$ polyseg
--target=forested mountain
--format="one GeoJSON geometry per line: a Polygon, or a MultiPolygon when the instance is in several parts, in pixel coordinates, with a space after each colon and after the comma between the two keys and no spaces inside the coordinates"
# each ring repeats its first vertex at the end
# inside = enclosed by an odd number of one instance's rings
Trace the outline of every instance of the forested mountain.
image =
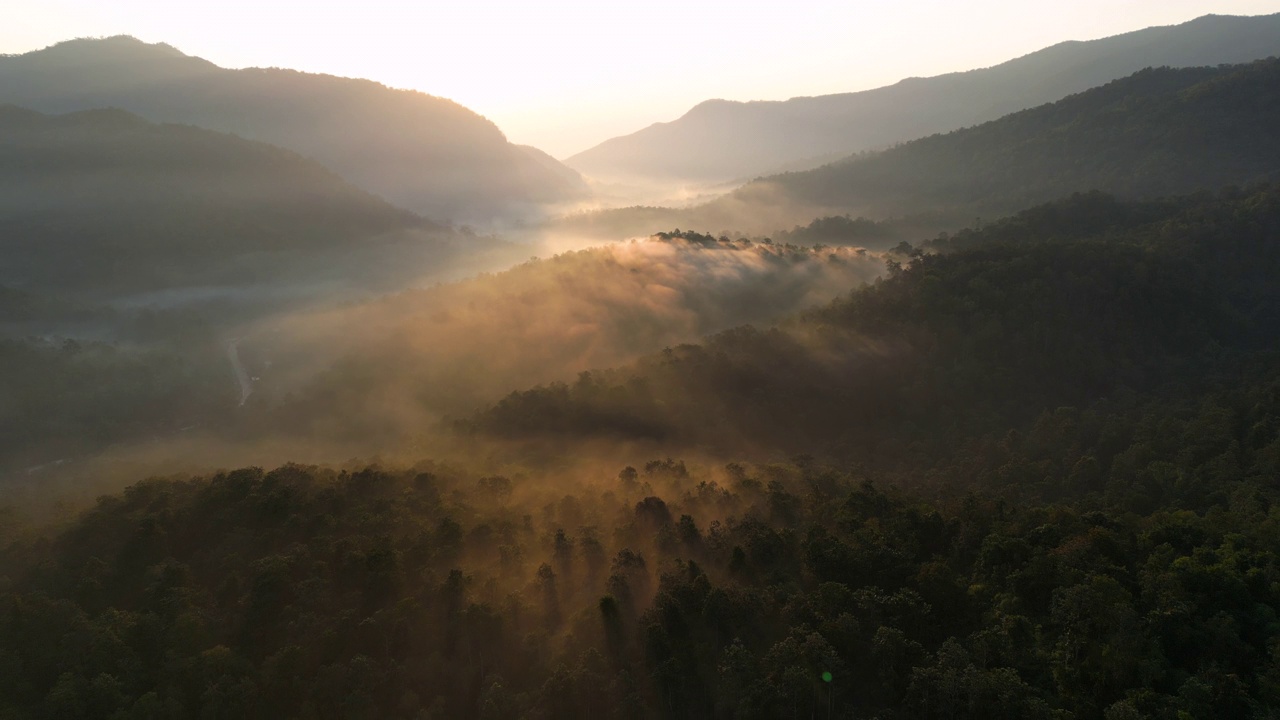
{"type": "Polygon", "coordinates": [[[394,449],[402,437],[416,436],[443,416],[465,416],[514,390],[538,383],[573,379],[584,369],[618,364],[743,323],[770,324],[802,309],[828,301],[884,272],[881,256],[852,248],[824,249],[682,233],[659,235],[644,241],[590,248],[526,262],[505,271],[318,312],[289,314],[260,324],[246,333],[242,351],[261,382],[253,409],[262,411],[254,436],[283,431],[306,437],[318,432],[333,442],[369,442],[394,449]],[[270,358],[270,367],[263,367],[258,358],[270,358]]]}
{"type": "MultiPolygon", "coordinates": [[[[45,111],[0,104],[0,720],[469,720],[875,718],[882,720],[1276,720],[1280,700],[1280,62],[1147,70],[1001,119],[754,183],[692,210],[641,208],[568,220],[561,227],[635,223],[646,238],[525,260],[530,249],[424,218],[513,217],[580,192],[575,173],[451,102],[359,81],[274,70],[227,71],[172,49],[114,37],[0,59],[0,103],[24,98],[45,111]],[[367,190],[400,187],[407,210],[367,190]]],[[[1228,52],[1251,53],[1278,38],[1279,17],[1215,18],[1042,52],[1003,66],[851,96],[867,133],[898,123],[952,121],[1164,56],[1200,65],[1228,52]]]]}
{"type": "Polygon", "coordinates": [[[397,718],[1030,718],[1092,720],[1273,717],[1280,704],[1280,529],[1275,474],[1280,471],[1280,290],[1280,189],[1269,187],[1140,203],[1084,194],[936,243],[932,255],[910,250],[884,280],[771,331],[740,330],[667,352],[632,367],[514,396],[470,424],[476,436],[455,439],[449,459],[396,470],[354,463],[342,470],[290,465],[139,482],[56,529],[24,532],[15,511],[0,528],[0,710],[16,717],[397,718]],[[552,461],[520,464],[480,440],[483,433],[535,439],[552,461]],[[640,434],[719,463],[688,462],[601,440],[640,434]]]}
{"type": "Polygon", "coordinates": [[[605,142],[566,160],[569,166],[594,177],[719,182],[753,177],[807,161],[810,167],[835,158],[992,120],[1007,114],[1057,100],[1150,67],[1184,67],[1242,63],[1280,54],[1280,15],[1237,17],[1209,15],[1177,26],[1151,28],[1094,41],[1062,43],[994,67],[927,78],[911,78],[891,86],[868,91],[777,101],[733,102],[715,99],[698,105],[681,118],[605,142]]]}
{"type": "Polygon", "coordinates": [[[1280,60],[1272,59],[1235,67],[1148,70],[1060,101],[965,130],[918,140],[879,154],[832,164],[807,172],[779,176],[743,188],[741,199],[841,207],[882,217],[927,212],[964,212],[985,216],[1002,215],[1076,191],[1100,190],[1130,198],[1156,197],[1280,177],[1280,60]]]}
{"type": "Polygon", "coordinates": [[[52,116],[10,106],[0,107],[0,281],[39,291],[96,289],[132,291],[215,282],[243,283],[326,250],[349,250],[378,235],[433,227],[425,220],[356,188],[316,162],[276,147],[189,126],[153,124],[121,110],[95,110],[52,116]]]}
{"type": "Polygon", "coordinates": [[[149,45],[127,36],[96,40],[74,40],[23,55],[0,57],[0,102],[56,113],[111,107],[122,108],[153,121],[189,124],[274,144],[313,158],[366,190],[439,221],[467,221],[517,218],[536,213],[540,206],[579,199],[586,191],[581,179],[558,163],[511,144],[493,123],[454,102],[417,92],[392,89],[370,81],[276,69],[227,70],[163,44],[149,45]]]}
{"type": "MultiPolygon", "coordinates": [[[[0,491],[44,478],[24,471],[61,459],[88,460],[111,444],[126,453],[150,442],[196,440],[212,443],[291,442],[309,458],[331,460],[372,452],[399,453],[447,416],[465,416],[515,390],[540,383],[573,379],[584,368],[618,364],[743,323],[769,324],[870,280],[884,270],[880,256],[851,248],[828,249],[724,240],[686,233],[532,259],[503,271],[356,300],[332,297],[333,291],[286,306],[266,293],[284,282],[279,266],[263,268],[262,285],[244,293],[245,312],[231,314],[213,302],[131,304],[125,309],[57,304],[70,293],[21,292],[0,288],[0,491]],[[72,327],[111,327],[88,337],[113,341],[23,340],[31,331],[6,333],[6,319],[47,336],[53,317],[72,327]],[[235,360],[251,393],[248,398],[229,361],[233,337],[235,360]]],[[[336,272],[352,274],[355,255],[337,259],[336,272]]],[[[441,252],[437,256],[446,265],[458,260],[441,252]]],[[[376,245],[374,254],[397,251],[376,245]]]]}
{"type": "Polygon", "coordinates": [[[890,217],[905,225],[941,228],[965,227],[977,218],[997,218],[1074,192],[1101,190],[1128,198],[1148,198],[1277,178],[1280,166],[1280,60],[1270,59],[1245,65],[1211,68],[1149,69],[1059,101],[970,128],[916,140],[880,153],[856,156],[813,170],[762,178],[704,206],[685,210],[632,208],[566,218],[563,227],[607,233],[649,232],[655,224],[771,232],[820,215],[852,213],[880,221],[890,217]]]}
{"type": "Polygon", "coordinates": [[[764,331],[745,327],[717,335],[703,344],[674,347],[628,368],[585,374],[572,385],[553,385],[513,394],[470,424],[480,432],[545,441],[589,435],[650,438],[683,447],[751,448],[913,466],[956,453],[967,440],[1028,423],[1038,414],[1062,406],[1084,407],[1134,396],[1200,397],[1218,382],[1276,378],[1268,359],[1280,350],[1280,299],[1275,281],[1280,268],[1280,191],[1274,185],[1250,192],[1131,204],[1096,194],[1077,196],[938,243],[944,252],[914,257],[907,266],[892,265],[889,278],[779,328],[764,331]]]}

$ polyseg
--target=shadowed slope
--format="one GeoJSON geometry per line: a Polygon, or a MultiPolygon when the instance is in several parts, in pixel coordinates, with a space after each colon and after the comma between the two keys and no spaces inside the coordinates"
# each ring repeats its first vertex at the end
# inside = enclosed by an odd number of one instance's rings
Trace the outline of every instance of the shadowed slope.
{"type": "Polygon", "coordinates": [[[578,199],[586,191],[579,177],[562,167],[553,167],[509,142],[493,123],[457,103],[418,92],[392,89],[371,81],[277,69],[227,70],[163,44],[149,45],[125,36],[98,40],[74,40],[20,56],[0,57],[0,100],[52,113],[116,106],[155,121],[185,123],[268,142],[313,157],[351,181],[394,202],[440,220],[471,221],[523,217],[541,206],[578,199]]]}
{"type": "Polygon", "coordinates": [[[710,99],[673,122],[656,124],[635,133],[607,141],[568,159],[565,163],[589,175],[607,178],[678,178],[710,182],[750,177],[807,161],[810,168],[828,159],[983,122],[1093,87],[1149,67],[1184,67],[1248,62],[1280,53],[1280,15],[1256,17],[1207,16],[1178,26],[1152,28],[1094,41],[1063,43],[990,68],[926,78],[910,78],[894,85],[862,92],[795,98],[785,101],[734,102],[710,99]]]}

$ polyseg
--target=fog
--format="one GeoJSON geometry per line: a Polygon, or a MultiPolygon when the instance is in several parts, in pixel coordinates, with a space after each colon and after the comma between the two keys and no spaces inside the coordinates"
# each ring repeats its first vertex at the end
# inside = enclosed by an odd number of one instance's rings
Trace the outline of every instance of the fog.
{"type": "Polygon", "coordinates": [[[884,266],[880,256],[849,248],[823,250],[739,241],[696,242],[677,237],[650,239],[567,252],[461,282],[408,291],[369,302],[272,318],[247,329],[239,349],[256,378],[256,403],[279,403],[295,420],[317,425],[324,436],[356,437],[358,428],[375,437],[393,437],[431,421],[468,414],[510,392],[541,383],[569,379],[586,370],[608,367],[734,326],[750,324],[768,325],[813,304],[824,302],[876,276],[884,266]]]}
{"type": "MultiPolygon", "coordinates": [[[[425,457],[450,457],[469,465],[486,457],[528,457],[526,448],[472,438],[461,445],[450,423],[483,410],[513,391],[575,378],[583,371],[615,367],[734,326],[772,324],[875,278],[885,268],[882,255],[857,248],[816,248],[682,233],[547,254],[548,250],[597,242],[588,237],[543,235],[518,244],[454,233],[441,251],[427,252],[406,239],[402,250],[383,254],[383,287],[409,287],[386,295],[368,280],[370,253],[356,250],[345,264],[329,253],[310,258],[269,284],[177,288],[120,296],[107,315],[61,326],[83,342],[70,350],[56,338],[34,346],[13,345],[8,375],[0,381],[12,401],[0,420],[16,429],[2,455],[6,486],[91,494],[127,484],[143,475],[188,472],[250,464],[269,466],[299,459],[333,464],[357,457],[409,463],[425,457]],[[62,416],[93,421],[68,438],[62,416]],[[228,352],[231,343],[248,383],[244,388],[228,352]],[[509,267],[513,257],[546,254],[509,267]],[[97,386],[91,396],[75,388],[97,386]]],[[[57,327],[37,318],[21,327],[57,327]]]]}
{"type": "Polygon", "coordinates": [[[66,112],[106,107],[121,108],[155,122],[185,123],[276,145],[315,159],[350,181],[402,207],[444,222],[483,224],[495,219],[510,221],[536,217],[539,204],[579,200],[587,190],[577,174],[543,154],[511,144],[492,122],[452,101],[418,92],[393,89],[371,81],[275,69],[227,70],[163,44],[147,44],[129,37],[69,41],[26,55],[0,58],[0,98],[43,112],[66,112]]]}

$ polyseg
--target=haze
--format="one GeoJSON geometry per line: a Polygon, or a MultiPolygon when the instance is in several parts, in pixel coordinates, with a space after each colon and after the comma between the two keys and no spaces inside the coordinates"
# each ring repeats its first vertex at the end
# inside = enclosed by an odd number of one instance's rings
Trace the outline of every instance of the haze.
{"type": "Polygon", "coordinates": [[[672,120],[705,98],[772,99],[862,90],[916,77],[989,66],[1061,41],[1094,39],[1156,25],[1177,24],[1207,13],[1253,15],[1280,11],[1275,0],[1137,0],[1126,2],[1027,3],[993,0],[960,4],[929,0],[899,3],[805,0],[788,4],[715,0],[693,4],[665,0],[621,3],[563,2],[533,4],[506,0],[480,0],[467,4],[390,1],[316,3],[288,0],[266,4],[246,0],[165,2],[142,0],[101,3],[88,0],[10,0],[6,16],[23,20],[0,26],[0,52],[23,53],[69,38],[129,34],[149,42],[165,42],[226,67],[273,66],[371,79],[456,100],[495,121],[513,142],[534,145],[560,159],[655,122],[672,120]]]}
{"type": "Polygon", "coordinates": [[[7,0],[0,74],[0,720],[757,720],[768,718],[919,720],[1280,720],[1280,7],[1256,2],[969,3],[571,4],[274,2],[7,0]]]}

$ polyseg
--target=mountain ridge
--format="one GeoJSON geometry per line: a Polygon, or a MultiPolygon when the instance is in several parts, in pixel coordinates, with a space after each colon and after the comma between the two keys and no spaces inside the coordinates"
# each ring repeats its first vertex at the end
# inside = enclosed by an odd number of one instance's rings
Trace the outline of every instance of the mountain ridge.
{"type": "Polygon", "coordinates": [[[152,121],[194,125],[276,145],[317,160],[355,184],[392,202],[441,221],[478,222],[494,219],[518,220],[536,208],[579,199],[588,192],[576,173],[551,167],[510,142],[494,122],[453,101],[414,90],[395,89],[375,81],[276,68],[226,69],[163,44],[149,44],[127,35],[108,38],[71,40],[22,55],[0,57],[0,101],[60,114],[97,107],[119,107],[152,121]]]}
{"type": "Polygon", "coordinates": [[[931,232],[958,229],[978,217],[997,218],[1075,192],[1102,190],[1127,198],[1146,198],[1274,179],[1280,163],[1280,141],[1274,120],[1280,113],[1280,96],[1273,90],[1280,79],[1280,60],[1270,59],[1237,66],[1149,69],[1044,105],[1016,112],[980,125],[922,137],[881,152],[856,155],[813,169],[762,177],[708,203],[692,208],[624,208],[565,218],[558,225],[564,229],[621,236],[649,233],[660,226],[771,233],[826,215],[861,215],[872,220],[894,220],[931,232]]]}
{"type": "Polygon", "coordinates": [[[193,126],[155,123],[113,107],[52,115],[10,105],[0,107],[0,240],[6,251],[0,266],[0,281],[47,283],[66,291],[101,286],[135,288],[253,274],[248,266],[238,267],[235,258],[277,252],[294,253],[347,246],[353,239],[412,229],[431,229],[439,227],[356,187],[317,162],[279,147],[193,126]]]}
{"type": "Polygon", "coordinates": [[[753,176],[803,158],[883,148],[892,144],[972,125],[1060,98],[1136,72],[1144,67],[1237,64],[1280,53],[1280,14],[1259,16],[1207,15],[1179,25],[1153,27],[1091,41],[1066,41],[993,66],[921,78],[908,78],[887,86],[860,91],[772,100],[739,101],[716,99],[703,101],[673,121],[653,124],[629,135],[613,138],[565,159],[566,164],[592,177],[681,178],[706,182],[753,176]]]}

